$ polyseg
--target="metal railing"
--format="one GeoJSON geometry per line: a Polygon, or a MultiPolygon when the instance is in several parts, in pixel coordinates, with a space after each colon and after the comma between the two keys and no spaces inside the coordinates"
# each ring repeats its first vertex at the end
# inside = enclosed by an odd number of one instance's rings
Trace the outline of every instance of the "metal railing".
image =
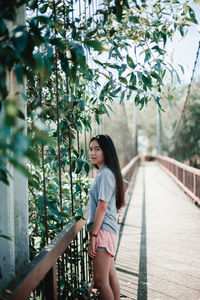
{"type": "Polygon", "coordinates": [[[167,157],[158,155],[156,158],[159,162],[169,174],[184,191],[186,193],[192,198],[195,203],[195,204],[200,205],[200,170],[189,166],[179,162],[174,159],[167,157]]]}
{"type": "Polygon", "coordinates": [[[135,157],[123,168],[121,172],[124,180],[124,184],[125,192],[126,192],[130,182],[131,178],[136,174],[139,164],[140,160],[138,156],[135,157]]]}
{"type": "MultiPolygon", "coordinates": [[[[88,211],[87,207],[84,212],[84,218],[77,221],[73,221],[62,229],[56,238],[41,251],[39,255],[35,257],[33,261],[26,265],[22,273],[13,280],[3,292],[0,296],[0,299],[4,300],[8,299],[12,300],[39,299],[53,300],[64,299],[80,299],[83,295],[87,296],[88,284],[91,280],[91,264],[87,253],[88,233],[86,227],[86,222],[88,211]]],[[[131,178],[136,174],[139,163],[139,158],[135,157],[122,171],[123,178],[125,179],[125,190],[127,191],[131,178]]]]}

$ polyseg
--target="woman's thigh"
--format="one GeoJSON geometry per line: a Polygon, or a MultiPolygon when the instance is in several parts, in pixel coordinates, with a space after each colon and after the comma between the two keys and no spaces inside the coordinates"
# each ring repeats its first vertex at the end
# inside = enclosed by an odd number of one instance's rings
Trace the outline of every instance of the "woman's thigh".
{"type": "Polygon", "coordinates": [[[100,280],[103,281],[109,281],[109,277],[110,263],[112,258],[111,257],[109,253],[102,251],[98,251],[97,249],[97,253],[96,256],[93,260],[93,269],[94,281],[100,280]]]}

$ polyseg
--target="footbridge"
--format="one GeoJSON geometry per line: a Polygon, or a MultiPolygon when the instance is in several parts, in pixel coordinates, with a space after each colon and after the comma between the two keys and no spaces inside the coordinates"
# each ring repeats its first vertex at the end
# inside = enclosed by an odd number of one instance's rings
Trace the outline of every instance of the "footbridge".
{"type": "MultiPolygon", "coordinates": [[[[200,211],[188,195],[192,196],[192,192],[185,193],[177,184],[182,185],[178,178],[167,169],[161,167],[157,160],[152,162],[145,162],[141,164],[138,170],[134,185],[130,192],[127,205],[121,225],[120,239],[119,246],[116,258],[116,264],[121,285],[121,299],[158,300],[176,299],[183,300],[196,300],[200,299],[200,257],[199,253],[200,245],[199,235],[200,227],[200,211]]],[[[175,167],[182,166],[178,163],[173,165],[175,174],[179,175],[175,167]]],[[[188,179],[191,185],[194,178],[194,174],[192,178],[188,179]]],[[[185,165],[185,172],[190,171],[185,165]]],[[[193,194],[193,199],[196,199],[196,204],[198,204],[197,199],[193,194]]],[[[199,180],[197,186],[199,195],[199,180]]],[[[164,159],[162,162],[168,163],[164,159]]]]}
{"type": "MultiPolygon", "coordinates": [[[[200,197],[200,171],[165,157],[160,156],[147,160],[141,160],[136,156],[122,171],[125,183],[126,193],[126,206],[119,214],[120,231],[119,240],[115,261],[121,288],[121,299],[154,300],[178,299],[183,300],[200,300],[200,257],[199,253],[200,245],[199,234],[200,224],[199,211],[200,197]]],[[[1,295],[1,299],[98,299],[98,295],[93,290],[93,295],[89,297],[87,293],[92,274],[91,269],[91,263],[87,255],[88,234],[85,227],[87,212],[87,207],[84,216],[78,221],[74,220],[64,228],[60,234],[30,263],[26,265],[22,273],[11,282],[1,295]]]]}

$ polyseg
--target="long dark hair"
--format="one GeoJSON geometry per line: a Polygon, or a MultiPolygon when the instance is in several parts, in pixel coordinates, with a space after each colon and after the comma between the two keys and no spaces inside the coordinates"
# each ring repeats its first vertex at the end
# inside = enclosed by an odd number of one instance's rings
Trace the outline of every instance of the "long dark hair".
{"type": "Polygon", "coordinates": [[[90,144],[93,140],[96,140],[101,148],[104,154],[104,161],[106,166],[114,173],[116,181],[116,205],[117,209],[119,209],[123,206],[125,205],[124,192],[124,188],[123,181],[120,168],[119,162],[116,151],[115,147],[111,138],[107,135],[97,135],[90,140],[90,144]]]}

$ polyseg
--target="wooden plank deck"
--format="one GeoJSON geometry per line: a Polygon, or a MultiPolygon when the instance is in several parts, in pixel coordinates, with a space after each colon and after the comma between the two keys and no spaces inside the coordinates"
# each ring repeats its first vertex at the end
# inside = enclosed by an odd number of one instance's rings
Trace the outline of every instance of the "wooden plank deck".
{"type": "Polygon", "coordinates": [[[121,228],[119,247],[116,256],[116,265],[120,281],[121,291],[121,299],[154,300],[166,300],[170,299],[187,300],[200,300],[200,210],[155,162],[147,162],[140,167],[136,178],[132,195],[128,204],[124,222],[121,228]]]}

